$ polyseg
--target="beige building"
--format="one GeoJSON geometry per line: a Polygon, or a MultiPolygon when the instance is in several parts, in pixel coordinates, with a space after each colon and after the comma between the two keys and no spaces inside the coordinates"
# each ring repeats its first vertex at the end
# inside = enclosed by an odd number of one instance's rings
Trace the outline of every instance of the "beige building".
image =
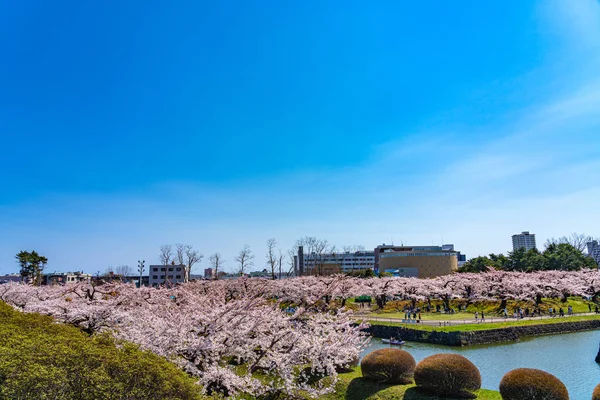
{"type": "Polygon", "coordinates": [[[378,246],[375,250],[376,253],[375,258],[379,272],[387,272],[395,276],[426,278],[431,278],[439,276],[451,274],[457,270],[458,266],[457,252],[453,250],[453,247],[443,246],[384,246],[378,246]]]}

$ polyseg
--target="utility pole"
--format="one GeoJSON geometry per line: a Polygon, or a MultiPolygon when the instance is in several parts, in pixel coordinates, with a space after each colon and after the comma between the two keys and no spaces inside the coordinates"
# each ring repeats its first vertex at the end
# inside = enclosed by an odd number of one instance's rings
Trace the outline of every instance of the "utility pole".
{"type": "Polygon", "coordinates": [[[139,259],[138,261],[138,270],[140,275],[139,278],[139,283],[138,288],[141,288],[142,284],[142,275],[144,271],[145,268],[144,263],[145,265],[145,260],[140,261],[139,259]]]}

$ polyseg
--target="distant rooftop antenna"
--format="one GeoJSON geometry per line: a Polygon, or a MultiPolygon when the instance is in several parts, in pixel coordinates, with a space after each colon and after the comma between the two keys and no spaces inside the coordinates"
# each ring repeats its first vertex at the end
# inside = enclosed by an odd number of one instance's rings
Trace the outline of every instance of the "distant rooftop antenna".
{"type": "Polygon", "coordinates": [[[391,238],[392,247],[394,244],[393,235],[391,238]]]}

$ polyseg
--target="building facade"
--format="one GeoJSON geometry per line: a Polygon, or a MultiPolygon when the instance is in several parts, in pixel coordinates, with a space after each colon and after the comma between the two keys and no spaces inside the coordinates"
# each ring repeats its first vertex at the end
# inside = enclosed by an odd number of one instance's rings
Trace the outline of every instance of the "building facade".
{"type": "Polygon", "coordinates": [[[378,273],[385,272],[390,273],[394,276],[425,278],[431,278],[450,274],[456,271],[458,267],[458,257],[453,245],[433,246],[397,246],[384,244],[375,248],[375,266],[378,273]]]}
{"type": "Polygon", "coordinates": [[[587,250],[588,256],[589,256],[595,260],[596,264],[600,267],[600,245],[597,240],[593,240],[593,241],[587,243],[587,250]]]}
{"type": "Polygon", "coordinates": [[[156,286],[166,284],[171,284],[180,283],[185,281],[185,265],[149,265],[149,286],[156,286]]]}
{"type": "Polygon", "coordinates": [[[458,267],[466,261],[466,256],[455,250],[453,244],[447,244],[440,246],[397,246],[384,244],[378,246],[372,251],[364,251],[333,253],[305,253],[301,245],[298,250],[298,254],[294,258],[294,269],[297,275],[325,275],[339,273],[345,273],[368,269],[372,269],[375,273],[388,272],[395,276],[400,276],[426,278],[450,274],[456,271],[458,267]]]}
{"type": "Polygon", "coordinates": [[[84,282],[86,283],[90,283],[92,279],[92,275],[81,272],[68,272],[64,273],[60,272],[54,272],[56,273],[46,274],[43,277],[43,282],[48,285],[52,285],[59,284],[57,285],[76,283],[84,282]]]}
{"type": "Polygon", "coordinates": [[[374,252],[364,251],[333,253],[304,253],[301,247],[295,260],[299,264],[297,270],[301,275],[308,274],[314,274],[325,275],[337,273],[343,273],[374,268],[374,261],[375,257],[374,252]]]}
{"type": "Polygon", "coordinates": [[[527,231],[523,231],[522,233],[513,235],[512,236],[513,251],[523,247],[526,251],[533,249],[537,249],[536,244],[535,234],[531,234],[527,231]]]}

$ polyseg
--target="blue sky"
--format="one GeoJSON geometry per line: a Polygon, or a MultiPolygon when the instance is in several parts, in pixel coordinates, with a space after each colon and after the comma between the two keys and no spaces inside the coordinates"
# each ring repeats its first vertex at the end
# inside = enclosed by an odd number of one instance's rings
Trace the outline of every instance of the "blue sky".
{"type": "Polygon", "coordinates": [[[14,256],[18,251],[35,249],[49,258],[48,270],[104,271],[108,266],[136,265],[138,258],[157,264],[160,244],[191,243],[207,256],[217,251],[223,254],[226,269],[234,269],[234,254],[247,244],[257,253],[256,268],[264,267],[265,241],[273,236],[285,251],[301,236],[317,236],[337,245],[360,244],[368,248],[393,241],[411,244],[453,243],[470,256],[510,250],[510,235],[526,230],[536,233],[539,242],[576,231],[600,237],[600,4],[597,0],[515,1],[486,2],[322,2],[210,2],[106,1],[101,3],[24,1],[0,3],[0,163],[0,274],[18,271],[14,256]]]}

